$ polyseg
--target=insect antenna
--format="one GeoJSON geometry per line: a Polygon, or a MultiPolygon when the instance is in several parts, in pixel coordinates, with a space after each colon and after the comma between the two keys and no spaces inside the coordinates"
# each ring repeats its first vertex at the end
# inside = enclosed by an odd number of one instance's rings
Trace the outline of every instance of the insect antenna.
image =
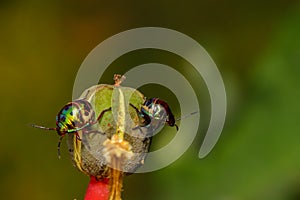
{"type": "Polygon", "coordinates": [[[181,117],[176,119],[176,121],[179,121],[189,117],[195,114],[199,113],[199,111],[196,111],[192,112],[188,114],[181,116],[181,117]]]}
{"type": "Polygon", "coordinates": [[[28,124],[31,126],[35,128],[37,128],[45,130],[57,130],[57,128],[50,128],[38,125],[32,124],[28,124]]]}

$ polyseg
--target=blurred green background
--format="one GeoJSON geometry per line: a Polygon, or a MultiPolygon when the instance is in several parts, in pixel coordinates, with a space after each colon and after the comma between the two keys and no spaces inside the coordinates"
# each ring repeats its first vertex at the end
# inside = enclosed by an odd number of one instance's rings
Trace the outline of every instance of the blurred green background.
{"type": "MultiPolygon", "coordinates": [[[[285,1],[194,1],[176,2],[170,1],[132,2],[70,1],[15,1],[1,0],[0,5],[0,68],[1,104],[0,185],[0,199],[13,200],[18,199],[49,200],[83,199],[89,178],[80,173],[72,166],[67,154],[66,143],[62,148],[62,159],[58,160],[56,152],[58,135],[29,127],[28,123],[35,123],[51,127],[55,125],[55,117],[60,108],[71,99],[73,82],[82,61],[93,48],[108,37],[125,30],[145,26],[156,26],[169,28],[185,33],[199,42],[211,55],[223,76],[228,97],[228,112],[225,126],[219,141],[211,153],[203,159],[198,159],[198,151],[209,120],[209,99],[204,84],[194,85],[199,91],[199,99],[203,112],[198,135],[194,143],[182,157],[171,165],[161,170],[145,174],[132,175],[126,178],[123,195],[125,200],[154,199],[254,200],[300,200],[300,134],[299,130],[300,96],[300,36],[300,2],[295,0],[285,1]]],[[[118,73],[138,64],[157,61],[179,68],[182,62],[176,56],[161,52],[144,50],[144,52],[136,52],[116,60],[111,66],[125,66],[118,73]]],[[[143,88],[147,96],[157,96],[168,100],[176,115],[180,115],[177,101],[154,91],[156,85],[143,88]]],[[[186,68],[179,69],[191,80],[196,80],[186,68]]],[[[102,77],[107,83],[111,80],[113,70],[102,77]]]]}

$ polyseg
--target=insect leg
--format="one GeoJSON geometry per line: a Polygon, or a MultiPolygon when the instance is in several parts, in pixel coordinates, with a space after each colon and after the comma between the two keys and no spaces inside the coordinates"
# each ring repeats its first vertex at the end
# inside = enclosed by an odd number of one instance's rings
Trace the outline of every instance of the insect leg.
{"type": "Polygon", "coordinates": [[[81,139],[77,131],[75,134],[77,140],[81,141],[81,139]]]}
{"type": "Polygon", "coordinates": [[[100,121],[103,116],[107,111],[111,111],[112,108],[110,108],[112,107],[108,108],[102,111],[95,122],[91,123],[93,124],[97,124],[95,123],[99,122],[99,119],[100,121]]]}
{"type": "Polygon", "coordinates": [[[137,111],[138,116],[142,117],[144,120],[142,123],[140,120],[140,126],[144,127],[145,126],[149,125],[151,123],[151,119],[149,115],[145,113],[140,112],[134,105],[130,103],[130,106],[135,109],[136,113],[137,111]]]}
{"type": "Polygon", "coordinates": [[[130,102],[130,106],[135,109],[135,111],[138,113],[136,114],[140,114],[140,111],[131,103],[130,102]]]}
{"type": "Polygon", "coordinates": [[[178,131],[178,127],[177,124],[174,124],[174,125],[176,129],[176,131],[178,131]]]}
{"type": "Polygon", "coordinates": [[[60,152],[60,148],[62,140],[64,136],[63,134],[59,139],[57,148],[58,152],[58,156],[59,160],[61,157],[60,152]]]}

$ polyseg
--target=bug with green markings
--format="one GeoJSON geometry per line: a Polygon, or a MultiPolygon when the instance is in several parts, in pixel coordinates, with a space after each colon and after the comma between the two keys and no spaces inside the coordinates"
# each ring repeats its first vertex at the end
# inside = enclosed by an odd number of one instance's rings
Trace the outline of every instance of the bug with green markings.
{"type": "Polygon", "coordinates": [[[166,124],[172,127],[175,127],[177,131],[178,130],[178,126],[176,125],[174,116],[168,104],[164,101],[158,98],[153,98],[146,100],[143,107],[142,106],[141,112],[144,116],[147,115],[150,117],[150,120],[148,120],[147,125],[151,123],[151,119],[155,118],[156,119],[160,120],[165,119],[161,115],[162,109],[165,113],[166,112],[167,117],[165,121],[166,124]]]}
{"type": "Polygon", "coordinates": [[[84,133],[89,132],[100,132],[91,128],[91,127],[97,123],[101,119],[103,115],[106,111],[111,110],[109,108],[103,111],[96,119],[95,117],[95,113],[92,108],[91,104],[85,99],[80,99],[68,103],[60,110],[56,117],[56,128],[50,128],[33,124],[32,126],[36,128],[47,130],[55,130],[58,134],[60,136],[57,148],[58,148],[58,156],[60,159],[60,147],[62,140],[66,134],[74,134],[77,140],[82,140],[77,132],[81,131],[84,133]]]}
{"type": "Polygon", "coordinates": [[[33,127],[48,130],[54,130],[59,134],[58,150],[58,154],[60,158],[60,146],[63,138],[68,135],[67,142],[71,158],[75,167],[88,176],[94,177],[98,180],[106,178],[110,178],[110,199],[121,200],[122,182],[123,176],[133,173],[143,164],[150,147],[153,133],[159,129],[165,124],[178,129],[174,116],[168,104],[163,100],[156,98],[147,99],[138,90],[120,85],[125,78],[120,75],[114,75],[115,85],[103,84],[95,85],[85,90],[79,98],[65,105],[59,112],[56,117],[56,127],[52,128],[36,125],[32,125],[33,127]]]}
{"type": "Polygon", "coordinates": [[[176,123],[174,122],[176,121],[172,112],[168,104],[164,101],[158,98],[150,98],[145,101],[140,110],[137,109],[134,105],[130,104],[130,106],[134,108],[140,117],[143,119],[140,123],[139,127],[146,127],[148,131],[151,135],[152,134],[162,126],[166,124],[171,127],[175,127],[178,132],[178,127],[176,123]]]}

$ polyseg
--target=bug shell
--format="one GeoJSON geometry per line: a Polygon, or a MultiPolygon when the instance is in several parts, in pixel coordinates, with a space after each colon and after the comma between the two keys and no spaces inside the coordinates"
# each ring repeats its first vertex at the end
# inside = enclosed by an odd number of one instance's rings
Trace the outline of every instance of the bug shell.
{"type": "Polygon", "coordinates": [[[164,127],[165,123],[168,118],[168,115],[166,110],[162,105],[158,104],[157,104],[154,102],[158,99],[156,98],[152,98],[147,100],[146,100],[141,108],[141,113],[144,115],[148,115],[150,118],[151,119],[150,124],[149,124],[145,126],[145,130],[147,131],[147,136],[152,136],[156,134],[164,127]]]}
{"type": "MultiPolygon", "coordinates": [[[[116,123],[112,111],[108,111],[103,116],[99,122],[93,127],[98,131],[102,132],[102,134],[91,132],[83,133],[79,130],[79,134],[83,141],[77,147],[79,141],[74,140],[74,135],[69,134],[68,143],[70,154],[74,164],[79,170],[90,176],[94,176],[98,178],[105,178],[109,176],[107,162],[104,156],[105,152],[105,148],[103,144],[109,137],[109,140],[116,131],[116,123]],[[74,151],[80,148],[80,158],[77,158],[74,151]]],[[[146,137],[146,133],[143,136],[143,132],[138,129],[133,129],[139,125],[139,118],[138,113],[128,104],[130,103],[139,108],[142,106],[145,100],[144,96],[138,91],[131,88],[118,86],[118,89],[121,90],[125,97],[129,102],[125,103],[128,105],[127,110],[124,139],[130,144],[133,155],[130,159],[125,160],[122,166],[122,170],[127,174],[134,173],[143,163],[150,146],[151,138],[146,137]]],[[[108,108],[118,105],[119,103],[117,99],[113,94],[116,87],[113,85],[102,84],[91,87],[84,92],[83,93],[80,98],[85,98],[91,105],[95,113],[96,119],[102,111],[108,108]]]]}
{"type": "Polygon", "coordinates": [[[144,103],[144,104],[141,109],[141,112],[147,114],[152,119],[156,119],[162,121],[166,121],[163,119],[166,119],[168,114],[163,106],[159,104],[157,104],[154,102],[158,99],[156,98],[152,98],[148,100],[144,103]]]}
{"type": "Polygon", "coordinates": [[[84,126],[88,123],[92,123],[95,119],[95,114],[90,103],[87,101],[83,99],[79,99],[72,102],[70,102],[63,107],[60,111],[56,117],[56,121],[57,131],[59,135],[63,135],[67,133],[68,131],[73,130],[79,129],[84,126]]]}

